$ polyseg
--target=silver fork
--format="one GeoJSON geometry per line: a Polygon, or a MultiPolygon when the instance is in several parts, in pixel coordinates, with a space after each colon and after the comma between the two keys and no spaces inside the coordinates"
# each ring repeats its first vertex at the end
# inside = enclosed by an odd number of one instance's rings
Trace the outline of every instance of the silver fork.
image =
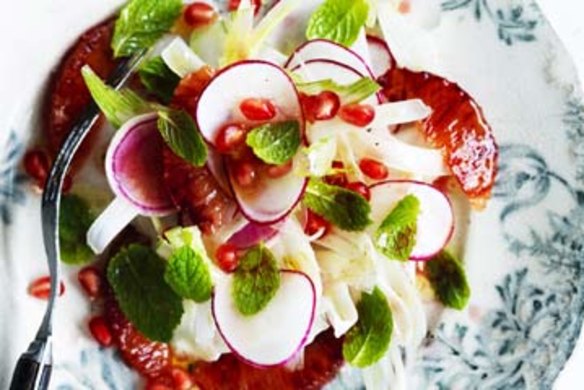
{"type": "MultiPolygon", "coordinates": [[[[73,157],[92,126],[96,123],[99,116],[99,109],[93,101],[85,110],[63,144],[55,160],[44,188],[41,207],[43,236],[51,280],[50,293],[48,302],[42,322],[33,341],[26,352],[21,355],[13,373],[10,390],[47,390],[51,375],[53,359],[52,349],[52,320],[57,296],[60,277],[59,255],[60,251],[58,233],[59,212],[63,182],[73,157]]],[[[107,83],[118,90],[129,77],[134,72],[147,51],[143,51],[131,57],[120,61],[107,83]]]]}

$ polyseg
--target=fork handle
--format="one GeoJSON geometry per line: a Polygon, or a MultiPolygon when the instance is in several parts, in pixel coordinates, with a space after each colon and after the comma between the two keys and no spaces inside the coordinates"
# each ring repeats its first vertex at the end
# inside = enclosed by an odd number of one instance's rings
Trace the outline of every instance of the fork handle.
{"type": "Polygon", "coordinates": [[[40,363],[34,358],[25,353],[20,358],[17,363],[12,379],[10,390],[44,390],[48,388],[48,386],[52,370],[52,365],[44,365],[40,363]]]}

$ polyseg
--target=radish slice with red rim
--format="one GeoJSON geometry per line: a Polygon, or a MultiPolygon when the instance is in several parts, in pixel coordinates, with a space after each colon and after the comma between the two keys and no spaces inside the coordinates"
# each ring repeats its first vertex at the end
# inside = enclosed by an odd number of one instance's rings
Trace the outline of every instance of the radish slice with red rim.
{"type": "Polygon", "coordinates": [[[395,61],[387,44],[384,40],[376,36],[368,35],[367,40],[371,62],[372,71],[375,78],[382,76],[391,68],[395,67],[395,61]]]}
{"type": "MultiPolygon", "coordinates": [[[[348,85],[358,81],[367,76],[360,72],[356,69],[339,61],[326,59],[317,59],[307,61],[292,68],[291,71],[299,74],[302,78],[304,82],[314,82],[329,79],[341,85],[348,85]]],[[[363,101],[363,103],[375,105],[379,104],[379,98],[375,96],[371,96],[363,101]]]]}
{"type": "Polygon", "coordinates": [[[265,308],[254,316],[244,316],[240,314],[234,303],[232,296],[232,277],[225,278],[219,281],[215,287],[212,304],[213,316],[220,334],[231,351],[241,359],[249,364],[259,367],[271,367],[284,365],[296,356],[306,343],[314,322],[316,307],[316,291],[313,281],[305,274],[300,272],[283,270],[281,274],[281,284],[276,294],[265,308]]]}
{"type": "Polygon", "coordinates": [[[408,195],[414,195],[420,202],[420,213],[417,220],[417,227],[416,244],[410,257],[411,260],[426,260],[430,259],[444,248],[451,239],[454,228],[454,216],[452,206],[449,199],[445,194],[429,184],[413,181],[388,181],[371,186],[371,203],[372,211],[371,216],[375,223],[373,228],[377,228],[384,219],[393,209],[399,201],[408,195]]]}
{"type": "Polygon", "coordinates": [[[261,225],[270,225],[282,220],[289,215],[300,201],[305,191],[308,182],[307,178],[295,173],[295,168],[301,166],[303,157],[299,152],[292,161],[293,167],[291,173],[279,178],[271,178],[263,175],[252,188],[244,188],[238,185],[237,180],[234,179],[229,161],[225,163],[228,176],[237,203],[243,215],[249,220],[261,225]]]}
{"type": "Polygon", "coordinates": [[[254,124],[243,117],[239,110],[240,103],[247,98],[269,99],[277,109],[278,113],[274,121],[294,119],[300,121],[303,134],[304,121],[299,96],[293,81],[281,68],[269,62],[256,60],[249,60],[236,63],[220,71],[211,81],[203,91],[196,107],[195,118],[202,135],[209,144],[214,145],[219,131],[226,124],[232,122],[254,124]]]}
{"type": "Polygon", "coordinates": [[[123,125],[114,136],[107,151],[105,162],[106,174],[110,187],[117,197],[92,225],[87,234],[88,245],[97,253],[101,253],[116,236],[126,226],[138,215],[155,216],[164,216],[175,212],[175,207],[166,189],[163,178],[162,154],[163,140],[157,128],[157,114],[148,114],[134,118],[123,125]]]}
{"type": "Polygon", "coordinates": [[[373,74],[364,59],[354,51],[332,41],[324,39],[317,39],[308,41],[299,47],[291,56],[285,66],[287,69],[293,69],[304,63],[314,60],[333,60],[354,69],[362,75],[367,75],[373,78],[373,74]]]}
{"type": "Polygon", "coordinates": [[[272,225],[261,225],[251,222],[247,224],[240,230],[234,234],[229,238],[228,243],[231,244],[240,249],[246,249],[263,242],[268,242],[278,234],[279,230],[283,223],[283,222],[276,223],[272,225]]]}

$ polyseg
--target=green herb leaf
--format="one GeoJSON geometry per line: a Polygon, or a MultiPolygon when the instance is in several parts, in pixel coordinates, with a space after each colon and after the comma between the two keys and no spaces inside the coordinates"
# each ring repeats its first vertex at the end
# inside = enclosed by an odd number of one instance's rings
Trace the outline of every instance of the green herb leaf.
{"type": "Polygon", "coordinates": [[[408,195],[400,201],[380,225],[375,234],[375,243],[377,247],[384,255],[390,259],[395,260],[407,261],[416,243],[417,224],[417,220],[420,210],[420,201],[413,195],[408,195]]]}
{"type": "Polygon", "coordinates": [[[94,100],[108,120],[114,127],[119,128],[127,121],[133,117],[151,111],[150,105],[134,92],[128,89],[117,90],[105,84],[93,71],[90,67],[86,65],[82,69],[82,74],[85,82],[94,100]]]}
{"type": "Polygon", "coordinates": [[[180,110],[162,109],[158,111],[159,118],[158,121],[158,128],[162,136],[167,144],[176,155],[182,158],[195,166],[200,167],[204,165],[207,159],[207,148],[200,133],[191,117],[185,112],[180,110]]]}
{"type": "Polygon", "coordinates": [[[279,165],[284,164],[294,157],[300,146],[301,142],[300,125],[298,121],[286,121],[263,125],[252,130],[247,136],[246,142],[253,150],[255,155],[268,164],[279,165]]]}
{"type": "Polygon", "coordinates": [[[94,255],[92,251],[88,246],[86,242],[86,234],[95,218],[89,208],[88,204],[81,198],[75,195],[68,195],[63,197],[61,201],[59,221],[60,257],[64,263],[75,265],[83,264],[87,263],[93,259],[94,255]]]}
{"type": "Polygon", "coordinates": [[[313,178],[309,183],[303,201],[308,208],[331,223],[346,231],[363,231],[371,222],[370,218],[371,210],[370,204],[360,195],[355,192],[336,186],[330,185],[313,178]]]}
{"type": "Polygon", "coordinates": [[[174,329],[180,322],[183,312],[182,299],[165,282],[164,278],[166,261],[158,256],[154,251],[147,247],[135,244],[121,250],[110,262],[107,271],[107,277],[122,311],[136,328],[152,341],[168,342],[172,337],[174,329]]]}
{"type": "Polygon", "coordinates": [[[365,77],[353,83],[346,85],[341,85],[330,79],[306,83],[301,83],[297,84],[297,88],[302,92],[309,95],[316,95],[323,91],[332,91],[339,95],[344,104],[351,104],[358,103],[377,93],[382,88],[379,84],[370,78],[365,77]]]}
{"type": "Polygon", "coordinates": [[[148,91],[160,99],[164,104],[168,104],[171,100],[174,94],[174,92],[180,81],[180,77],[175,74],[165,63],[163,59],[159,56],[157,56],[144,63],[138,71],[141,81],[148,91]]]}
{"type": "Polygon", "coordinates": [[[237,269],[234,274],[233,287],[232,293],[236,306],[241,313],[246,316],[251,316],[256,314],[266,307],[270,301],[275,295],[280,285],[280,274],[275,257],[262,243],[252,248],[243,256],[237,269]]]}
{"type": "Polygon", "coordinates": [[[212,284],[210,271],[202,256],[190,247],[186,245],[174,251],[173,251],[167,266],[164,277],[166,281],[177,294],[184,298],[192,300],[198,303],[202,303],[210,299],[212,290],[212,284]]]}
{"type": "Polygon", "coordinates": [[[356,40],[362,28],[364,27],[368,17],[369,9],[369,5],[367,0],[326,0],[315,12],[310,19],[307,27],[306,36],[309,39],[328,39],[348,47],[352,45],[356,40]]]}
{"type": "Polygon", "coordinates": [[[121,57],[129,56],[148,48],[152,45],[173,27],[174,23],[181,16],[183,4],[181,0],[130,0],[122,10],[116,22],[111,45],[116,58],[121,57]]]}
{"type": "Polygon", "coordinates": [[[392,313],[387,300],[385,296],[377,286],[371,294],[364,293],[357,305],[358,317],[358,322],[347,332],[343,345],[343,355],[345,360],[350,364],[357,367],[362,368],[372,365],[381,359],[385,354],[389,348],[393,329],[393,322],[392,313]]]}
{"type": "Polygon", "coordinates": [[[430,283],[437,296],[444,305],[451,308],[462,310],[467,304],[469,300],[471,292],[464,269],[459,261],[447,251],[442,251],[431,260],[426,263],[425,272],[430,283]]]}

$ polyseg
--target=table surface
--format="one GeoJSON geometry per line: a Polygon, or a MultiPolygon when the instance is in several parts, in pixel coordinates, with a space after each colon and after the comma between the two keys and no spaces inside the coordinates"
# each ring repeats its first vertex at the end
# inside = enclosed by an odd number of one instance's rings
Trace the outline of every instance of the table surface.
{"type": "MultiPolygon", "coordinates": [[[[578,69],[581,81],[584,81],[584,19],[581,18],[584,13],[584,3],[580,1],[568,0],[538,0],[542,9],[572,56],[578,69]]],[[[584,333],[580,333],[582,334],[572,357],[561,374],[554,386],[554,390],[571,390],[582,389],[584,385],[584,333]]]]}

